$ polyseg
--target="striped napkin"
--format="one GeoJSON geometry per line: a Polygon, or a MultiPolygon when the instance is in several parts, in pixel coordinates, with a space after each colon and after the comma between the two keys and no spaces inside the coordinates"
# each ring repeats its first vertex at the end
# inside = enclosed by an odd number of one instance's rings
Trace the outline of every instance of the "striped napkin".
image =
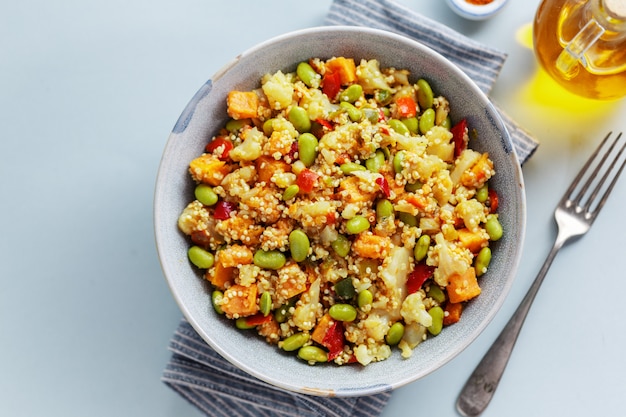
{"type": "MultiPolygon", "coordinates": [[[[220,356],[202,340],[188,322],[182,320],[171,341],[169,347],[173,354],[162,375],[162,381],[197,407],[209,417],[230,417],[234,416],[251,417],[370,417],[379,416],[391,395],[390,391],[366,397],[342,398],[315,397],[286,391],[272,386],[241,371],[220,356]]],[[[390,0],[334,0],[324,23],[331,25],[359,25],[391,31],[416,39],[441,53],[465,71],[485,93],[489,93],[506,59],[506,54],[476,42],[447,27],[390,0]]],[[[501,113],[512,137],[515,150],[521,163],[531,156],[537,146],[537,142],[506,115],[501,113]]]]}

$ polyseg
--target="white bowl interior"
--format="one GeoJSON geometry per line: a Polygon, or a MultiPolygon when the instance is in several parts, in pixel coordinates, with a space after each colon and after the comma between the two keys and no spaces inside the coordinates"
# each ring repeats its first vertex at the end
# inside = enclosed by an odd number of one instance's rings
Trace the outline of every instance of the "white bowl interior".
{"type": "Polygon", "coordinates": [[[184,315],[204,340],[228,360],[250,374],[279,387],[308,394],[347,396],[372,394],[396,388],[429,374],[451,360],[476,338],[498,311],[510,288],[520,259],[525,227],[525,197],[521,171],[507,132],[496,110],[480,90],[456,67],[440,55],[412,40],[383,31],[352,27],[321,27],[291,33],[263,43],[239,56],[200,88],[181,115],[168,140],[157,178],[154,213],[156,243],[164,274],[174,296],[184,315]],[[470,146],[481,151],[488,151],[495,164],[497,172],[491,183],[501,196],[499,213],[506,235],[492,246],[494,255],[489,271],[481,278],[482,294],[468,304],[459,323],[446,328],[439,336],[431,338],[417,347],[409,360],[402,359],[398,350],[386,361],[365,366],[310,366],[270,345],[252,332],[238,331],[231,322],[215,314],[210,303],[210,288],[187,260],[188,238],[177,229],[177,219],[183,209],[192,200],[194,184],[188,173],[188,163],[201,154],[206,143],[228,119],[225,109],[226,95],[232,89],[246,90],[258,87],[261,75],[278,70],[293,71],[298,62],[312,57],[329,58],[333,56],[378,59],[384,67],[409,68],[413,77],[423,76],[430,82],[434,91],[447,97],[451,104],[451,116],[454,121],[467,117],[470,127],[478,132],[480,139],[472,141],[470,146]]]}

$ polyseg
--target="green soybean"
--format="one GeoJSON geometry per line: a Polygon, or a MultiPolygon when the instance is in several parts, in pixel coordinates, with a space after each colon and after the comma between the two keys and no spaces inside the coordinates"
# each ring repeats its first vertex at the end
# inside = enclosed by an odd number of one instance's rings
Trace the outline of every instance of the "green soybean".
{"type": "Polygon", "coordinates": [[[375,109],[374,109],[366,107],[361,109],[362,112],[366,119],[370,121],[372,123],[377,123],[379,119],[380,115],[380,113],[375,109]]]}
{"type": "Polygon", "coordinates": [[[420,190],[423,186],[423,184],[421,182],[417,181],[413,183],[407,183],[405,187],[405,190],[409,192],[414,192],[420,190]]]}
{"type": "Polygon", "coordinates": [[[289,235],[288,239],[289,241],[291,256],[296,262],[300,262],[304,261],[307,257],[310,249],[310,242],[308,237],[304,231],[298,229],[292,231],[289,235]]]}
{"type": "Polygon", "coordinates": [[[474,265],[477,276],[481,276],[486,272],[491,260],[492,256],[491,249],[488,247],[483,247],[479,252],[475,260],[475,265],[474,265]]]}
{"type": "Polygon", "coordinates": [[[281,344],[281,348],[285,351],[294,351],[299,349],[303,346],[309,341],[310,337],[308,333],[304,333],[296,333],[283,340],[281,344]]]}
{"type": "Polygon", "coordinates": [[[385,337],[387,344],[392,345],[397,345],[401,340],[404,335],[405,327],[401,322],[395,322],[389,329],[387,334],[385,337]]]}
{"type": "Polygon", "coordinates": [[[358,215],[347,221],[345,225],[346,231],[350,234],[357,234],[365,231],[370,228],[370,224],[366,217],[358,215]]]}
{"type": "Polygon", "coordinates": [[[406,126],[410,133],[415,134],[419,133],[418,132],[418,121],[417,117],[413,117],[409,118],[401,119],[402,123],[406,126]]]}
{"type": "Polygon", "coordinates": [[[328,312],[329,316],[335,320],[345,322],[351,322],[355,320],[357,316],[357,310],[352,305],[348,304],[338,303],[340,304],[335,304],[330,307],[328,312]]]}
{"type": "Polygon", "coordinates": [[[251,329],[256,327],[256,325],[252,325],[247,322],[247,318],[245,317],[240,317],[235,321],[235,325],[238,329],[242,330],[246,330],[251,329]]]}
{"type": "Polygon", "coordinates": [[[310,363],[322,363],[328,361],[328,356],[327,352],[316,346],[310,345],[301,347],[298,351],[298,357],[310,363]]]}
{"type": "Polygon", "coordinates": [[[245,126],[250,124],[250,120],[248,119],[238,119],[240,120],[231,119],[226,123],[225,128],[231,133],[235,133],[240,130],[245,126]]]}
{"type": "Polygon", "coordinates": [[[284,254],[277,250],[263,251],[265,250],[257,250],[253,257],[253,263],[257,266],[261,268],[275,270],[279,269],[286,264],[286,258],[284,254]]]}
{"type": "Polygon", "coordinates": [[[348,115],[351,121],[356,122],[360,121],[363,115],[363,113],[357,108],[352,104],[344,101],[340,103],[340,108],[344,110],[348,115]]]}
{"type": "Polygon", "coordinates": [[[223,311],[221,307],[221,303],[223,299],[224,295],[222,291],[218,290],[214,290],[211,295],[211,297],[212,305],[217,314],[223,314],[223,311]]]}
{"type": "Polygon", "coordinates": [[[489,185],[485,184],[479,188],[476,193],[476,198],[479,202],[484,203],[487,201],[489,192],[488,186],[489,185]]]}
{"type": "Polygon", "coordinates": [[[432,319],[432,324],[428,328],[429,333],[435,336],[441,332],[443,325],[444,312],[442,308],[438,306],[435,306],[428,310],[428,312],[432,319]]]}
{"type": "Polygon", "coordinates": [[[441,304],[445,302],[446,298],[446,296],[443,290],[437,285],[433,283],[431,283],[429,289],[427,292],[427,297],[429,297],[439,304],[441,304]]]}
{"type": "Polygon", "coordinates": [[[317,156],[318,140],[313,134],[309,133],[304,133],[299,136],[298,141],[298,152],[299,158],[306,167],[310,167],[314,163],[317,156]]]}
{"type": "Polygon", "coordinates": [[[366,168],[370,171],[376,173],[380,171],[384,167],[385,161],[385,157],[383,151],[379,149],[376,151],[374,156],[369,158],[365,162],[366,168]]]}
{"type": "Polygon", "coordinates": [[[409,213],[403,212],[398,212],[397,216],[399,220],[403,222],[404,224],[409,226],[412,227],[417,227],[418,225],[418,221],[417,217],[409,213]]]}
{"type": "Polygon", "coordinates": [[[295,299],[293,299],[284,304],[277,309],[275,310],[274,317],[278,324],[279,323],[283,323],[287,321],[291,315],[290,309],[295,305],[295,299]]]}
{"type": "Polygon", "coordinates": [[[430,235],[421,235],[419,239],[418,239],[414,248],[414,256],[416,261],[418,262],[422,260],[427,256],[431,241],[430,235]]]}
{"type": "Polygon", "coordinates": [[[274,119],[267,119],[263,124],[262,128],[265,136],[270,137],[273,132],[274,128],[273,127],[273,123],[274,119]]]}
{"type": "Polygon", "coordinates": [[[319,87],[321,77],[313,68],[308,62],[300,62],[297,67],[296,72],[297,75],[303,83],[309,87],[315,88],[319,87]]]}
{"type": "Polygon", "coordinates": [[[432,89],[429,83],[424,79],[419,79],[417,82],[418,91],[417,89],[417,95],[419,106],[423,109],[431,108],[433,106],[434,96],[432,89]]]}
{"type": "Polygon", "coordinates": [[[261,313],[264,317],[269,315],[271,311],[272,303],[271,294],[266,291],[261,294],[261,296],[259,302],[259,309],[261,313]]]}
{"type": "Polygon", "coordinates": [[[486,231],[489,236],[490,240],[495,241],[499,240],[502,237],[503,233],[502,225],[500,224],[497,215],[487,215],[487,219],[484,227],[486,231]]]}
{"type": "Polygon", "coordinates": [[[440,126],[445,128],[449,130],[452,126],[451,118],[448,115],[442,122],[440,126]]]}
{"type": "Polygon", "coordinates": [[[435,111],[431,108],[425,110],[422,114],[419,119],[419,130],[422,134],[426,134],[429,130],[433,128],[435,124],[435,111]]]}
{"type": "Polygon", "coordinates": [[[198,246],[193,245],[188,250],[188,256],[190,261],[197,267],[201,269],[208,269],[212,267],[214,263],[214,255],[206,250],[198,246]]]}
{"type": "Polygon", "coordinates": [[[395,174],[396,173],[401,173],[403,168],[402,164],[405,156],[405,151],[401,150],[394,155],[393,162],[392,162],[395,174]]]}
{"type": "Polygon", "coordinates": [[[287,201],[295,197],[299,192],[299,186],[295,184],[289,186],[284,190],[283,195],[282,197],[284,201],[287,201]]]}
{"type": "Polygon", "coordinates": [[[376,101],[380,104],[384,106],[390,103],[393,97],[390,91],[385,89],[381,89],[376,91],[374,96],[376,101]]]}
{"type": "Polygon", "coordinates": [[[345,278],[335,283],[334,288],[336,295],[341,298],[345,300],[351,299],[355,296],[356,292],[352,282],[352,278],[345,278]]]}
{"type": "Polygon", "coordinates": [[[394,209],[393,205],[388,199],[382,199],[377,202],[376,207],[376,212],[377,220],[381,221],[381,220],[391,217],[394,213],[394,209]]]}
{"type": "Polygon", "coordinates": [[[367,289],[360,291],[357,297],[357,303],[358,307],[362,309],[363,308],[368,305],[370,305],[373,301],[373,295],[371,291],[367,289]]]}
{"type": "Polygon", "coordinates": [[[218,196],[213,189],[213,188],[205,184],[200,184],[196,186],[194,192],[195,198],[201,203],[206,206],[211,206],[215,205],[218,201],[219,197],[218,196]]]}
{"type": "Polygon", "coordinates": [[[340,101],[345,102],[353,103],[358,100],[361,96],[363,92],[363,87],[359,84],[352,84],[343,91],[340,95],[340,101]]]}
{"type": "Polygon", "coordinates": [[[410,132],[408,127],[401,121],[397,119],[390,119],[388,122],[389,126],[397,133],[403,135],[408,135],[410,132]]]}
{"type": "Polygon", "coordinates": [[[311,122],[308,115],[307,111],[303,108],[299,106],[293,106],[290,110],[288,114],[288,119],[292,124],[297,131],[301,133],[309,132],[311,128],[311,122]]]}
{"type": "Polygon", "coordinates": [[[351,243],[349,239],[343,235],[339,235],[332,243],[331,241],[331,246],[334,251],[337,255],[341,257],[345,257],[350,253],[351,243]]]}
{"type": "Polygon", "coordinates": [[[349,162],[340,165],[340,170],[345,174],[349,174],[355,171],[364,171],[368,169],[364,166],[353,162],[349,162]]]}

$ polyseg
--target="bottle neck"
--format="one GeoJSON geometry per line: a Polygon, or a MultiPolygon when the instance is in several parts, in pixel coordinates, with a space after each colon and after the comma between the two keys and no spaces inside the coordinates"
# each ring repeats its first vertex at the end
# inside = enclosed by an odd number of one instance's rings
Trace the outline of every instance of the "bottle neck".
{"type": "Polygon", "coordinates": [[[615,39],[626,37],[626,0],[590,0],[590,10],[592,15],[598,24],[605,29],[604,40],[615,39]]]}

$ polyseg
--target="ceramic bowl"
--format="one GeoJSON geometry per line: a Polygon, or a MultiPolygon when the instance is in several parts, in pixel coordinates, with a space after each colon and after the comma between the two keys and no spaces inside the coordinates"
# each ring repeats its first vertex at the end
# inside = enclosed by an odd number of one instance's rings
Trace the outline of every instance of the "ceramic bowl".
{"type": "Polygon", "coordinates": [[[446,0],[446,2],[451,9],[457,14],[462,17],[471,20],[484,20],[494,16],[501,11],[503,7],[507,4],[508,0],[493,0],[486,4],[476,4],[469,2],[466,0],[446,0]]]}
{"type": "Polygon", "coordinates": [[[439,54],[417,42],[398,35],[378,30],[353,27],[319,27],[286,34],[262,43],[236,57],[202,86],[182,112],[166,144],[157,176],[154,204],[154,221],[157,249],[164,274],[171,291],[183,314],[203,339],[226,359],[249,374],[278,387],[302,393],[324,396],[360,396],[391,390],[423,377],[444,365],[466,348],[481,332],[498,312],[512,284],[520,258],[525,228],[525,198],[522,174],[507,131],[497,111],[489,100],[463,72],[439,54]],[[490,182],[501,194],[499,214],[506,235],[493,245],[493,260],[487,273],[481,278],[482,294],[468,304],[459,323],[444,329],[441,333],[418,346],[410,359],[402,359],[397,348],[388,360],[364,366],[357,365],[337,366],[330,364],[311,366],[248,332],[238,331],[232,322],[215,313],[210,302],[211,288],[187,259],[188,238],[177,229],[177,220],[183,209],[193,198],[194,184],[188,172],[189,162],[201,154],[206,143],[228,120],[225,107],[227,93],[232,89],[244,90],[257,88],[261,77],[266,73],[294,71],[297,63],[312,57],[329,58],[335,56],[353,57],[357,62],[362,58],[377,58],[383,67],[407,68],[429,80],[434,91],[448,98],[452,105],[451,116],[454,121],[465,117],[473,129],[480,133],[480,139],[471,144],[473,149],[489,152],[498,174],[490,182]]]}

